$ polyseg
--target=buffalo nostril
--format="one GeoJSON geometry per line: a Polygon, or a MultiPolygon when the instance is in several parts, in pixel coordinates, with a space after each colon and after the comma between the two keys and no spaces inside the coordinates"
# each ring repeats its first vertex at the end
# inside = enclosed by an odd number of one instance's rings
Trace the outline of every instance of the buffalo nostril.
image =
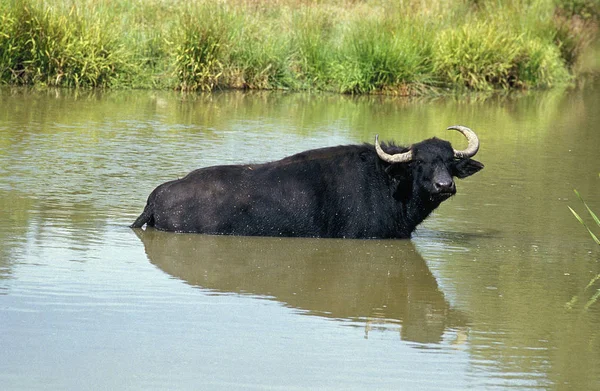
{"type": "Polygon", "coordinates": [[[454,190],[454,182],[452,181],[438,181],[433,184],[437,192],[453,192],[454,190]]]}

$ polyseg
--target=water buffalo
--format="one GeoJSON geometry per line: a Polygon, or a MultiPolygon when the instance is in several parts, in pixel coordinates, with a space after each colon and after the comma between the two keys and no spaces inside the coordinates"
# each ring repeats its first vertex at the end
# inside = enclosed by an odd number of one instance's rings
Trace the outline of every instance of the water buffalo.
{"type": "Polygon", "coordinates": [[[454,150],[449,142],[433,138],[405,147],[388,144],[380,144],[377,135],[373,144],[339,146],[305,151],[277,161],[260,164],[214,166],[193,171],[183,178],[159,185],[149,196],[144,211],[130,227],[139,228],[145,224],[166,231],[257,236],[325,237],[334,238],[408,238],[417,226],[443,201],[456,193],[453,177],[465,178],[481,170],[484,165],[472,159],[479,149],[479,140],[473,131],[463,126],[452,126],[448,128],[461,132],[469,141],[466,150],[454,150]]]}

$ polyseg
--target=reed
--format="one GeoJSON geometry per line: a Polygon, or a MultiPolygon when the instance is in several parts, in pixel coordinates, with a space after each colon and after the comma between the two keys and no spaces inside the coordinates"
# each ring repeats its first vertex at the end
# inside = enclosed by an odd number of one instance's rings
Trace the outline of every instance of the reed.
{"type": "Polygon", "coordinates": [[[343,40],[333,68],[333,79],[341,93],[368,93],[376,91],[386,91],[396,93],[406,93],[408,87],[417,88],[426,84],[431,85],[436,84],[431,61],[432,51],[432,37],[423,30],[422,26],[407,19],[403,20],[389,18],[381,20],[364,18],[354,21],[349,26],[349,32],[343,40]]]}
{"type": "Polygon", "coordinates": [[[198,12],[182,15],[179,27],[174,36],[175,56],[175,68],[177,72],[178,87],[183,90],[211,90],[218,86],[223,73],[224,62],[223,55],[225,45],[227,45],[229,40],[227,35],[230,30],[230,18],[218,7],[198,9],[198,12]],[[197,23],[200,19],[204,23],[197,23]]]}
{"type": "MultiPolygon", "coordinates": [[[[570,210],[575,217],[586,229],[596,243],[596,244],[600,245],[600,240],[593,231],[576,211],[569,207],[570,210]]],[[[575,190],[577,197],[581,200],[585,207],[588,213],[591,217],[596,225],[600,230],[600,220],[598,217],[590,208],[585,202],[577,190],[575,190]]]]}
{"type": "Polygon", "coordinates": [[[229,45],[228,62],[226,72],[229,86],[236,88],[253,89],[299,89],[300,85],[297,72],[294,66],[292,49],[291,45],[290,14],[289,10],[271,10],[267,5],[267,9],[248,9],[237,11],[242,16],[237,19],[236,30],[229,45]]]}
{"type": "MultiPolygon", "coordinates": [[[[575,217],[586,229],[596,244],[600,245],[600,240],[593,230],[575,210],[569,206],[569,209],[575,217]]],[[[583,204],[587,212],[594,222],[594,224],[600,231],[600,219],[591,209],[583,199],[578,191],[574,189],[574,191],[578,198],[583,204]]],[[[583,308],[587,310],[591,306],[600,300],[600,288],[596,288],[596,290],[587,301],[583,308]]],[[[582,292],[587,293],[595,285],[600,281],[600,273],[596,277],[592,278],[582,292]]],[[[576,303],[580,300],[579,296],[574,296],[571,301],[567,304],[567,308],[572,309],[576,303]]]]}
{"type": "Polygon", "coordinates": [[[351,94],[374,93],[411,95],[444,90],[480,90],[545,88],[571,82],[577,75],[577,63],[582,54],[596,39],[599,13],[598,2],[591,0],[509,0],[505,2],[468,0],[449,2],[440,0],[395,2],[388,0],[357,2],[349,0],[306,2],[295,0],[261,1],[257,0],[191,1],[176,2],[163,0],[0,0],[0,83],[11,84],[75,87],[129,88],[170,88],[190,91],[234,88],[332,91],[351,94]]]}
{"type": "Polygon", "coordinates": [[[129,62],[116,37],[108,31],[101,28],[102,21],[91,23],[80,15],[77,8],[73,8],[67,13],[56,12],[50,8],[44,8],[25,2],[18,2],[7,12],[2,12],[2,32],[0,40],[1,55],[0,74],[3,81],[15,84],[40,84],[54,86],[81,87],[106,87],[111,85],[123,74],[130,73],[129,62]]]}

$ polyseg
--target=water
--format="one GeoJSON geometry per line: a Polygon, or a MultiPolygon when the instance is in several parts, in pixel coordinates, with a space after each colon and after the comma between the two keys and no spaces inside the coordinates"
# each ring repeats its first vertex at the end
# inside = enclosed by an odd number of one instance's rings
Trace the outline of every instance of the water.
{"type": "Polygon", "coordinates": [[[165,92],[93,92],[0,90],[0,381],[5,389],[381,389],[459,390],[600,389],[600,302],[584,307],[600,285],[585,286],[600,272],[600,252],[583,227],[572,217],[567,205],[585,215],[585,209],[572,191],[577,188],[592,209],[600,212],[600,84],[573,91],[555,91],[481,100],[476,96],[423,102],[379,97],[357,98],[330,95],[225,93],[194,97],[165,92]],[[227,237],[131,231],[128,226],[142,210],[147,196],[156,185],[206,165],[269,161],[310,148],[373,141],[375,133],[406,145],[436,135],[464,148],[463,136],[443,130],[452,124],[464,124],[476,130],[482,142],[477,159],[487,165],[483,171],[457,183],[458,195],[443,204],[418,230],[412,240],[371,241],[227,237]]]}

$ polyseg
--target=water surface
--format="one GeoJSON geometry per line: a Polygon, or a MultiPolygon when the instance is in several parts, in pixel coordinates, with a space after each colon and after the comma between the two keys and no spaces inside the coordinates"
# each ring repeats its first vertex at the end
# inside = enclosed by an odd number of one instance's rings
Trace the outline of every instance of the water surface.
{"type": "Polygon", "coordinates": [[[421,102],[391,98],[273,93],[222,93],[193,97],[164,92],[92,92],[0,90],[0,380],[6,389],[446,389],[599,389],[600,381],[600,302],[583,309],[600,284],[585,287],[600,271],[600,251],[566,206],[585,212],[572,190],[577,188],[593,210],[600,211],[600,84],[573,91],[555,91],[481,100],[475,97],[421,102]],[[265,162],[310,148],[373,141],[375,134],[407,145],[435,135],[464,148],[463,136],[443,130],[453,124],[466,124],[479,134],[482,146],[477,158],[487,166],[481,173],[457,183],[458,194],[439,208],[418,230],[412,240],[352,240],[224,237],[131,230],[126,226],[140,213],[152,188],[199,167],[226,163],[265,162]]]}

